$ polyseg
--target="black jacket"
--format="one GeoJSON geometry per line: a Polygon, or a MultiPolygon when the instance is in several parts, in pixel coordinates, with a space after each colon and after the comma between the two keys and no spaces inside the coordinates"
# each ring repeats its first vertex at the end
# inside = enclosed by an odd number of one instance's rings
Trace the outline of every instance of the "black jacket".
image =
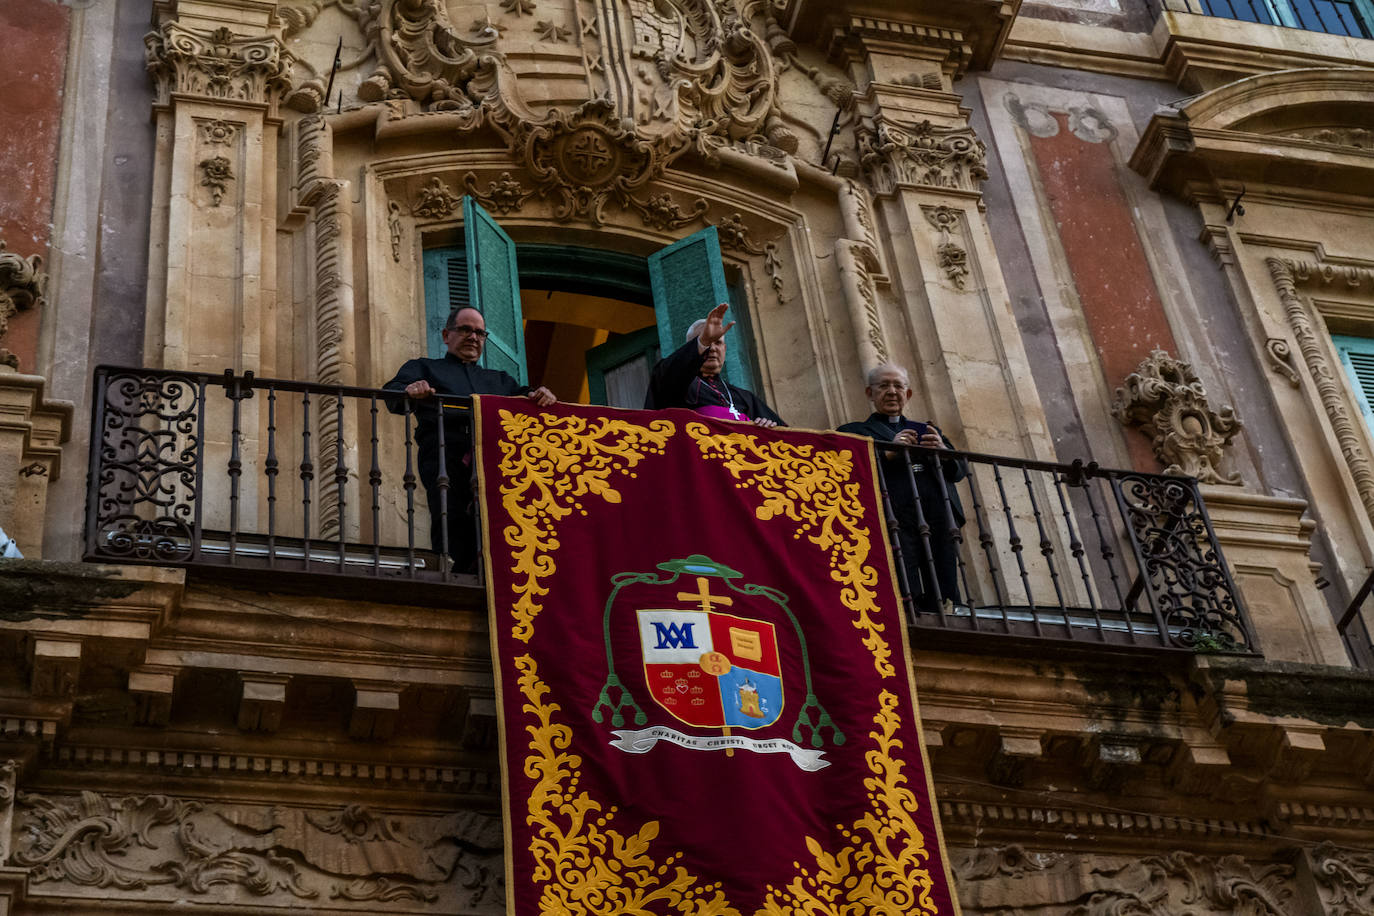
{"type": "MultiPolygon", "coordinates": [[[[915,514],[915,504],[910,481],[914,477],[923,515],[932,528],[940,528],[940,511],[944,492],[949,495],[951,512],[957,525],[962,526],[966,521],[959,497],[954,484],[968,476],[968,462],[961,458],[931,460],[930,453],[910,452],[913,460],[911,479],[901,467],[900,456],[888,451],[878,451],[878,461],[894,510],[899,516],[915,514]],[[936,476],[938,465],[947,484],[942,494],[940,481],[936,476]]],[[[864,435],[879,441],[892,442],[901,430],[918,428],[916,423],[902,416],[900,424],[889,423],[887,415],[874,412],[867,420],[848,423],[839,427],[839,431],[864,435]]],[[[940,434],[946,448],[953,448],[948,439],[940,434]]]]}
{"type": "MultiPolygon", "coordinates": [[[[420,380],[427,381],[437,393],[461,396],[484,394],[513,396],[526,394],[530,389],[503,371],[483,368],[473,363],[465,363],[450,353],[441,358],[420,358],[407,361],[394,377],[382,387],[388,390],[403,391],[407,385],[420,380]]],[[[437,468],[437,422],[439,403],[435,398],[412,402],[412,411],[416,417],[416,439],[422,471],[428,465],[437,468]]],[[[445,409],[445,450],[450,464],[472,449],[469,410],[445,409]]],[[[392,413],[404,413],[404,398],[388,398],[385,405],[392,413]]]]}
{"type": "Polygon", "coordinates": [[[751,419],[767,418],[780,425],[786,425],[778,415],[759,397],[750,391],[732,384],[724,383],[724,389],[729,392],[728,400],[700,377],[700,370],[706,354],[699,350],[697,342],[694,338],[654,366],[644,404],[645,409],[687,408],[693,410],[706,405],[731,406],[751,419]]]}

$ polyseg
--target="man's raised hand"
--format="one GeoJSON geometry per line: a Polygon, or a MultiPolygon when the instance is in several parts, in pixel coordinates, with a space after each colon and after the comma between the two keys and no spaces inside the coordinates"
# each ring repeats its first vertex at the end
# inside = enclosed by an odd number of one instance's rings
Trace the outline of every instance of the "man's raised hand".
{"type": "Polygon", "coordinates": [[[729,307],[727,303],[721,303],[707,315],[705,324],[698,334],[699,347],[703,351],[716,341],[720,339],[736,324],[732,320],[728,325],[723,322],[725,313],[729,307]]]}

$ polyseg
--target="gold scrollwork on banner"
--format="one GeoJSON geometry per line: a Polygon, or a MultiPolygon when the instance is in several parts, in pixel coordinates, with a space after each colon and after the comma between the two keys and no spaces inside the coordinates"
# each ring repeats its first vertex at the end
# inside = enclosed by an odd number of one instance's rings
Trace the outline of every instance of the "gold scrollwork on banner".
{"type": "Polygon", "coordinates": [[[541,912],[574,915],[657,912],[659,907],[694,916],[742,916],[728,904],[719,884],[698,884],[698,879],[677,863],[678,853],[659,863],[648,855],[649,846],[659,833],[658,821],[647,821],[635,834],[628,836],[612,828],[618,809],[605,807],[578,788],[582,758],[566,751],[572,741],[572,729],[553,720],[561,707],[544,699],[550,689],[538,676],[536,661],[527,654],[515,659],[525,711],[539,723],[527,726],[532,754],[525,758],[524,774],[537,781],[527,800],[527,823],[538,830],[531,846],[535,861],[533,880],[543,884],[541,912]]]}
{"type": "Polygon", "coordinates": [[[866,522],[860,482],[853,480],[854,465],[850,451],[818,451],[811,446],[764,440],[740,432],[713,436],[705,424],[689,423],[685,430],[696,442],[704,457],[720,458],[737,482],[736,487],[755,489],[764,500],[754,512],[761,521],[782,517],[798,524],[797,536],[804,536],[827,553],[831,578],[842,585],[841,601],[854,615],[853,625],[863,633],[863,645],[871,652],[880,677],[896,677],[884,624],[876,619],[878,570],[868,562],[872,549],[870,528],[866,522]]]}
{"type": "Polygon", "coordinates": [[[865,754],[871,776],[864,779],[871,809],[842,833],[850,846],[838,851],[826,851],[818,840],[809,836],[805,843],[817,862],[814,876],[805,868],[783,888],[768,887],[768,897],[756,916],[780,916],[799,913],[888,913],[935,914],[939,911],[931,896],[934,883],[929,867],[930,853],[914,816],[920,805],[902,773],[903,763],[893,755],[903,744],[896,736],[901,726],[897,695],[885,690],[879,694],[879,709],[873,719],[876,729],[869,733],[878,746],[865,754]]]}
{"type": "Polygon", "coordinates": [[[634,477],[634,469],[647,454],[659,454],[676,429],[670,420],[654,420],[646,426],[609,418],[556,417],[550,414],[538,416],[501,410],[499,414],[504,433],[499,470],[501,502],[513,522],[502,531],[506,543],[515,550],[512,589],[518,597],[512,609],[514,637],[527,643],[534,633],[532,623],[542,607],[539,598],[548,591],[539,581],[553,574],[556,568],[552,555],[561,544],[554,530],[558,521],[581,510],[581,498],[593,494],[610,503],[620,503],[620,494],[608,481],[616,471],[634,477]]]}

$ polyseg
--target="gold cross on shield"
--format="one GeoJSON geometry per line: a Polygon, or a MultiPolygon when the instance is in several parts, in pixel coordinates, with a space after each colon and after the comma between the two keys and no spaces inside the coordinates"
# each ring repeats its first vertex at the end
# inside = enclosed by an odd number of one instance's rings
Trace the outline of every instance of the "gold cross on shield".
{"type": "Polygon", "coordinates": [[[705,612],[711,611],[713,604],[724,605],[733,605],[733,600],[728,597],[713,595],[709,593],[709,585],[706,577],[696,577],[696,581],[699,591],[695,593],[689,592],[680,592],[676,594],[679,600],[699,602],[701,610],[705,612]]]}

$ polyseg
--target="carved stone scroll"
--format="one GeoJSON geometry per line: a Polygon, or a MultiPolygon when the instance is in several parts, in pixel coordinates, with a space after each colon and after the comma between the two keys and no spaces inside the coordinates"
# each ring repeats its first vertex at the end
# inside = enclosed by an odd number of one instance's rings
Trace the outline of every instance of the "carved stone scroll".
{"type": "Polygon", "coordinates": [[[390,98],[413,98],[436,110],[470,109],[475,105],[466,88],[481,64],[479,52],[492,53],[500,31],[493,29],[463,36],[449,23],[448,4],[429,0],[378,0],[362,5],[363,28],[377,54],[378,66],[359,88],[358,95],[364,101],[378,101],[390,98]]]}
{"type": "Polygon", "coordinates": [[[867,264],[873,257],[863,244],[846,239],[836,241],[836,255],[845,297],[855,329],[860,335],[857,343],[864,372],[879,364],[889,361],[889,353],[878,307],[876,291],[867,264]]]}
{"type": "MultiPolygon", "coordinates": [[[[0,343],[4,340],[8,330],[9,320],[19,311],[42,306],[46,277],[42,269],[43,259],[37,254],[26,258],[6,250],[6,243],[0,239],[0,343]]],[[[7,349],[0,347],[0,363],[17,369],[19,365],[18,357],[7,349]]]]}
{"type": "Polygon", "coordinates": [[[19,764],[12,758],[0,762],[0,866],[7,862],[11,853],[11,842],[17,779],[19,764]]]}
{"type": "Polygon", "coordinates": [[[1165,473],[1193,476],[1203,483],[1240,483],[1239,473],[1223,476],[1219,471],[1223,449],[1242,427],[1229,406],[1213,411],[1206,392],[1190,364],[1171,358],[1165,351],[1157,349],[1126,378],[1122,387],[1118,388],[1111,413],[1126,426],[1138,426],[1151,437],[1155,455],[1165,467],[1165,473]]]}
{"type": "Polygon", "coordinates": [[[27,868],[32,886],[50,886],[54,892],[95,887],[108,900],[235,902],[257,898],[270,905],[300,909],[307,900],[324,907],[332,900],[391,902],[410,900],[439,904],[441,912],[504,912],[500,819],[467,812],[430,816],[392,815],[356,805],[326,811],[278,806],[213,804],[159,795],[104,796],[88,790],[75,797],[20,793],[13,864],[27,868]]]}
{"type": "MultiPolygon", "coordinates": [[[[1374,519],[1374,472],[1363,444],[1362,433],[1349,411],[1343,386],[1338,382],[1305,304],[1297,291],[1298,277],[1308,278],[1312,273],[1310,266],[1271,257],[1266,262],[1293,333],[1352,476],[1363,506],[1370,517],[1374,519]]],[[[1361,281],[1360,273],[1353,273],[1348,277],[1358,285],[1361,281]]]]}

